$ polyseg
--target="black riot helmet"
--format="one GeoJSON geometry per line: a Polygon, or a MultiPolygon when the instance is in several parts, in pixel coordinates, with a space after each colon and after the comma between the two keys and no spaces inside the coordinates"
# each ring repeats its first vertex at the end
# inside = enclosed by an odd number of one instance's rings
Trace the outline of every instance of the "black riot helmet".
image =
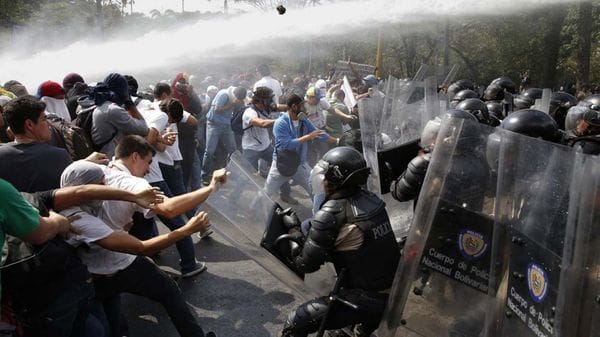
{"type": "Polygon", "coordinates": [[[534,105],[537,99],[541,99],[543,93],[543,89],[537,88],[528,88],[519,95],[514,99],[514,106],[516,110],[527,109],[534,105]]]}
{"type": "Polygon", "coordinates": [[[511,94],[516,94],[517,90],[517,86],[516,85],[509,77],[503,76],[504,77],[497,78],[492,81],[491,84],[495,84],[501,87],[511,94]]]}
{"type": "Polygon", "coordinates": [[[360,186],[366,184],[370,171],[362,154],[354,148],[343,146],[329,150],[322,158],[319,165],[325,168],[324,178],[327,182],[330,191],[337,191],[343,189],[348,189],[360,186]]]}
{"type": "Polygon", "coordinates": [[[452,99],[450,103],[450,107],[453,108],[461,102],[466,99],[471,98],[479,98],[479,94],[476,92],[470,89],[465,89],[460,91],[452,98],[452,99]]]}
{"type": "Polygon", "coordinates": [[[563,130],[565,129],[565,118],[569,109],[573,106],[577,105],[577,99],[572,95],[565,92],[552,92],[550,100],[550,107],[549,114],[554,118],[557,123],[558,127],[563,130]]]}
{"type": "Polygon", "coordinates": [[[470,80],[462,79],[457,81],[456,81],[449,86],[447,90],[447,94],[449,98],[453,98],[456,94],[462,90],[467,90],[465,89],[473,90],[475,89],[474,84],[470,80]]]}
{"type": "Polygon", "coordinates": [[[520,96],[522,96],[531,99],[535,102],[535,100],[543,98],[542,97],[543,93],[543,89],[539,88],[527,88],[522,92],[520,96]]]}
{"type": "Polygon", "coordinates": [[[480,123],[486,124],[490,123],[489,113],[486,104],[482,101],[478,99],[474,98],[470,98],[462,101],[456,107],[457,110],[463,110],[470,113],[475,116],[480,123]]]}
{"type": "Polygon", "coordinates": [[[504,129],[525,135],[535,138],[541,138],[547,141],[554,142],[559,142],[561,134],[555,120],[549,115],[541,111],[533,109],[524,109],[512,113],[503,120],[500,127],[504,129]]]}
{"type": "Polygon", "coordinates": [[[472,114],[463,110],[451,109],[446,111],[445,116],[445,117],[454,118],[461,118],[474,121],[478,121],[476,117],[472,114]]]}
{"type": "Polygon", "coordinates": [[[585,106],[586,106],[593,110],[600,111],[600,94],[594,94],[589,96],[582,100],[579,104],[585,106]]]}
{"type": "Polygon", "coordinates": [[[560,108],[568,110],[571,107],[577,105],[577,101],[576,97],[568,93],[564,92],[554,92],[551,94],[550,103],[551,107],[556,109],[560,109],[560,108]]]}
{"type": "Polygon", "coordinates": [[[504,99],[504,91],[514,94],[516,93],[516,86],[514,82],[510,78],[506,77],[499,77],[501,78],[494,79],[488,86],[485,90],[483,98],[487,101],[500,101],[504,99]]]}
{"type": "Polygon", "coordinates": [[[502,103],[491,101],[490,102],[486,102],[486,107],[487,105],[489,115],[494,117],[501,121],[502,120],[504,119],[504,111],[502,103]]]}

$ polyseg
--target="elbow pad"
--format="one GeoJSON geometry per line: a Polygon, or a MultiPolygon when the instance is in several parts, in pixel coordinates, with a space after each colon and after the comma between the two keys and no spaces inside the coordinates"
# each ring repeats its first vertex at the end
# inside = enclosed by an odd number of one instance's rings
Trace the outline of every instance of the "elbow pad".
{"type": "Polygon", "coordinates": [[[406,201],[411,200],[417,197],[421,189],[431,157],[429,153],[423,156],[418,156],[412,159],[405,171],[396,181],[392,182],[391,188],[392,196],[399,201],[406,201]]]}

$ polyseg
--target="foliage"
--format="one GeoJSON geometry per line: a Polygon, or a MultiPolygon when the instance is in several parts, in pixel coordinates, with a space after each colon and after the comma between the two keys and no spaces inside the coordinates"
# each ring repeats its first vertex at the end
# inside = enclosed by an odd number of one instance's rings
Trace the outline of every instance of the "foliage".
{"type": "MultiPolygon", "coordinates": [[[[521,74],[527,71],[534,86],[558,85],[568,82],[581,81],[600,82],[600,22],[591,19],[591,42],[589,49],[580,49],[586,40],[581,35],[583,23],[576,4],[562,4],[539,11],[492,17],[463,16],[463,20],[419,25],[418,31],[406,24],[395,24],[384,27],[373,27],[351,32],[351,36],[325,36],[292,43],[295,48],[289,48],[285,45],[268,60],[279,70],[293,73],[310,71],[311,75],[326,75],[335,62],[342,59],[360,63],[375,64],[377,37],[380,32],[384,44],[383,55],[383,66],[384,76],[391,75],[401,78],[412,77],[423,63],[441,68],[459,64],[460,71],[457,77],[471,79],[481,84],[487,84],[493,79],[503,75],[509,76],[517,83],[521,74]],[[588,51],[589,61],[581,57],[581,50],[588,51]],[[444,55],[447,51],[450,63],[444,65],[444,55]],[[589,62],[589,68],[582,67],[582,62],[589,62]],[[449,40],[445,40],[447,29],[449,40]],[[588,73],[582,75],[581,69],[588,73]]],[[[59,37],[64,41],[89,37],[89,32],[79,33],[81,27],[86,27],[106,37],[115,32],[126,31],[133,35],[141,33],[134,27],[146,27],[150,24],[157,29],[220,17],[226,14],[220,13],[181,12],[153,10],[149,16],[131,13],[135,5],[134,0],[0,0],[0,31],[10,32],[27,28],[45,37],[59,37]],[[134,28],[123,29],[124,25],[134,28]]],[[[288,7],[319,6],[319,0],[233,0],[237,2],[245,2],[261,10],[270,10],[280,4],[288,7]]],[[[591,5],[593,18],[600,18],[600,4],[596,1],[591,5]]]]}

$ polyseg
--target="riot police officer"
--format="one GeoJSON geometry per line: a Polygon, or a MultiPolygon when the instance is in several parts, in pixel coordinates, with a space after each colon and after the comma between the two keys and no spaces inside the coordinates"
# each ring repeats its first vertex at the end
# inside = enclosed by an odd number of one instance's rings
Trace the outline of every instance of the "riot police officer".
{"type": "Polygon", "coordinates": [[[580,149],[583,153],[596,155],[600,154],[600,112],[584,106],[576,106],[570,108],[566,116],[565,123],[565,143],[570,146],[580,149]]]}
{"type": "MultiPolygon", "coordinates": [[[[431,120],[425,127],[422,134],[420,143],[422,150],[418,155],[410,161],[405,171],[396,179],[391,182],[390,190],[393,198],[401,202],[407,201],[415,199],[415,204],[425,178],[426,173],[431,159],[433,149],[437,135],[441,125],[441,121],[431,120]]],[[[445,115],[449,117],[463,118],[473,122],[478,121],[474,114],[461,110],[448,110],[445,115]]]]}
{"type": "Polygon", "coordinates": [[[323,186],[327,197],[310,222],[310,227],[302,249],[294,259],[294,263],[300,271],[308,273],[316,271],[326,262],[332,262],[338,275],[338,281],[341,286],[337,295],[343,300],[329,303],[326,297],[320,297],[302,304],[291,313],[283,329],[282,336],[303,337],[318,330],[330,306],[324,325],[325,330],[337,329],[356,324],[355,332],[356,336],[369,336],[378,326],[385,308],[399,259],[399,248],[386,211],[384,202],[376,196],[362,188],[366,182],[370,172],[362,155],[351,147],[337,147],[327,152],[321,160],[321,167],[325,168],[323,174],[323,186]],[[357,307],[355,308],[341,302],[346,301],[357,307]]]}

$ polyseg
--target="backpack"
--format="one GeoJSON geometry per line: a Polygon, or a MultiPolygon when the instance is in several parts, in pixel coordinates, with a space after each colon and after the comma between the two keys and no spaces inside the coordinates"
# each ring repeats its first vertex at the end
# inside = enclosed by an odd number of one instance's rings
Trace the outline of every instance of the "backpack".
{"type": "Polygon", "coordinates": [[[90,155],[95,149],[91,140],[91,139],[84,129],[78,126],[74,123],[67,123],[66,121],[55,115],[49,115],[48,120],[50,125],[51,137],[50,144],[59,147],[66,149],[73,161],[83,159],[90,155]]]}
{"type": "Polygon", "coordinates": [[[233,114],[230,123],[231,126],[231,130],[237,135],[243,135],[246,130],[252,127],[252,125],[249,126],[245,128],[243,128],[243,114],[246,109],[247,108],[251,106],[243,106],[241,107],[237,107],[233,112],[233,114]]]}
{"type": "MultiPolygon", "coordinates": [[[[58,236],[41,245],[35,245],[27,243],[16,237],[7,235],[3,251],[3,258],[0,268],[1,274],[2,292],[8,295],[13,301],[12,306],[20,322],[24,323],[31,320],[35,320],[36,312],[43,311],[63,288],[67,281],[74,280],[81,282],[90,277],[87,269],[77,255],[75,249],[58,236]]],[[[39,210],[41,215],[47,215],[48,209],[34,195],[21,192],[22,196],[35,207],[39,210]]]]}
{"type": "Polygon", "coordinates": [[[268,114],[266,115],[259,111],[255,106],[251,104],[251,105],[239,107],[234,110],[230,123],[232,131],[237,135],[243,135],[245,131],[253,127],[253,125],[250,125],[244,129],[243,124],[243,114],[247,108],[251,108],[257,112],[257,114],[266,118],[269,118],[268,114]]]}
{"type": "Polygon", "coordinates": [[[72,127],[76,127],[81,129],[83,134],[86,138],[86,147],[90,147],[92,151],[100,151],[107,144],[112,141],[118,132],[119,131],[115,131],[111,137],[106,141],[100,144],[95,144],[92,139],[93,114],[97,106],[95,105],[91,105],[83,109],[78,113],[76,118],[72,122],[72,127]]]}

